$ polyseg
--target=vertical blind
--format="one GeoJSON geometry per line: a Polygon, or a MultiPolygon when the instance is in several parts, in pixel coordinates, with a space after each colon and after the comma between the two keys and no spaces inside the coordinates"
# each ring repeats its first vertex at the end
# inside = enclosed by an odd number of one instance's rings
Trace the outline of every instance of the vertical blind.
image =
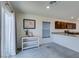
{"type": "Polygon", "coordinates": [[[2,25],[4,25],[2,28],[3,32],[3,36],[1,36],[5,38],[1,39],[4,41],[2,41],[3,47],[3,57],[9,57],[16,54],[15,48],[16,50],[15,45],[15,17],[14,13],[11,12],[10,9],[9,9],[5,6],[4,6],[2,11],[4,12],[1,14],[5,16],[2,16],[2,25]]]}

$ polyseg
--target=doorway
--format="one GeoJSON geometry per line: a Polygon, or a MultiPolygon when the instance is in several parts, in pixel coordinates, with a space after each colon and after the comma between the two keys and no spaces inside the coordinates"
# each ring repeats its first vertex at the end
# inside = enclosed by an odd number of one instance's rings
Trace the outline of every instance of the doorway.
{"type": "Polygon", "coordinates": [[[42,27],[42,38],[50,38],[50,22],[43,22],[42,27]]]}

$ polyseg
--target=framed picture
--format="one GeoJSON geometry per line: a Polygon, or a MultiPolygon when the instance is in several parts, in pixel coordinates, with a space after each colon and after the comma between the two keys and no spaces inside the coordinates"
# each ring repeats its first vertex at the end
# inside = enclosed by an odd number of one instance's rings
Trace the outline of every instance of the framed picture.
{"type": "Polygon", "coordinates": [[[24,19],[23,22],[23,28],[26,29],[35,29],[36,25],[36,21],[34,20],[28,19],[24,19]]]}

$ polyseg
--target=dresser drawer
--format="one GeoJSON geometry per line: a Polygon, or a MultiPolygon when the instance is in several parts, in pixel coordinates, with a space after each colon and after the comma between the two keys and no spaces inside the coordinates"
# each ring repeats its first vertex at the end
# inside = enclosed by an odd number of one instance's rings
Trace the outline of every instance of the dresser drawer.
{"type": "Polygon", "coordinates": [[[39,43],[37,41],[34,41],[30,42],[25,42],[24,41],[23,46],[30,46],[37,45],[39,43]]]}

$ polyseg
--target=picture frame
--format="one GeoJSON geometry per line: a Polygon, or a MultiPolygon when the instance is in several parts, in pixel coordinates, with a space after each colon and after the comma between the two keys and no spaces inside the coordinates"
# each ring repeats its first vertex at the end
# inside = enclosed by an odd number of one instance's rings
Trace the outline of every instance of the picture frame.
{"type": "Polygon", "coordinates": [[[23,28],[26,29],[35,29],[36,27],[36,21],[31,19],[24,19],[23,22],[23,28]]]}

